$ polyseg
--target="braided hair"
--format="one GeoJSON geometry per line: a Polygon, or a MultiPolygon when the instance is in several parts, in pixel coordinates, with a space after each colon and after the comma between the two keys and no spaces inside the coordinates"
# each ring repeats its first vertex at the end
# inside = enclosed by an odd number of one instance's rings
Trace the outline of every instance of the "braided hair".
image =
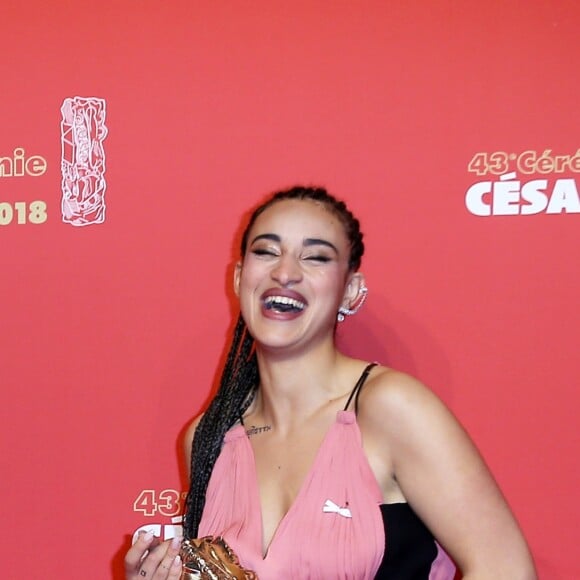
{"type": "MultiPolygon", "coordinates": [[[[259,385],[259,372],[254,342],[241,315],[239,315],[230,348],[222,374],[218,391],[197,426],[193,440],[191,456],[190,487],[186,500],[184,519],[184,538],[196,538],[205,503],[205,498],[211,474],[222,447],[225,434],[241,417],[248,408],[259,385]]],[[[358,221],[343,202],[338,200],[323,188],[296,186],[289,189],[275,193],[255,210],[251,216],[242,236],[241,247],[241,258],[245,256],[250,231],[258,217],[267,209],[279,201],[290,200],[310,200],[321,204],[341,221],[350,244],[349,271],[358,271],[364,251],[363,236],[358,221]]]]}

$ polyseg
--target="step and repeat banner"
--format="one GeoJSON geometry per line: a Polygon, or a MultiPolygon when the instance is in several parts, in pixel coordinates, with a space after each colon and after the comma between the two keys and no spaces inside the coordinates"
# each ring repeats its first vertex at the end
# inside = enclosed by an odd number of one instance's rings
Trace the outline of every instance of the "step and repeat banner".
{"type": "Polygon", "coordinates": [[[340,326],[338,339],[346,352],[408,371],[427,383],[450,407],[476,441],[524,529],[543,580],[572,580],[580,577],[576,543],[579,513],[578,372],[580,261],[580,79],[578,75],[580,7],[576,1],[484,2],[424,1],[123,1],[84,2],[23,0],[3,3],[0,21],[1,72],[0,191],[0,414],[3,578],[41,577],[98,580],[122,577],[122,557],[138,529],[152,529],[166,539],[178,533],[187,483],[182,452],[184,431],[214,389],[237,307],[231,287],[242,219],[268,192],[298,183],[322,185],[347,201],[362,222],[367,249],[362,265],[371,291],[362,312],[340,326]]]}

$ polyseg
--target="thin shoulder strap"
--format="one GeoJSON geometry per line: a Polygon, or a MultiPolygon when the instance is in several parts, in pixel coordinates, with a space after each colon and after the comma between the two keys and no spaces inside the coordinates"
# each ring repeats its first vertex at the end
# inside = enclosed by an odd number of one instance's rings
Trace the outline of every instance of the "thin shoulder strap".
{"type": "Polygon", "coordinates": [[[359,394],[369,374],[373,367],[377,366],[378,363],[372,362],[366,366],[354,387],[350,394],[344,409],[346,411],[350,405],[351,402],[354,396],[354,408],[355,414],[358,414],[358,402],[359,394]]]}

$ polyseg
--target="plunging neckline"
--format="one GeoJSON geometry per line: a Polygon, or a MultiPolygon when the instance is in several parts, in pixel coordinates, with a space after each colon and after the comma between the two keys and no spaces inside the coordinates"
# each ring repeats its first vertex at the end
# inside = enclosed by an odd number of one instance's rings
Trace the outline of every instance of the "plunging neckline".
{"type": "Polygon", "coordinates": [[[259,577],[288,579],[307,575],[315,580],[330,578],[373,578],[384,552],[385,536],[381,513],[382,492],[362,448],[362,438],[354,411],[338,410],[327,428],[290,506],[277,523],[268,544],[264,545],[263,514],[254,451],[243,425],[237,424],[226,433],[222,450],[212,473],[200,528],[200,535],[222,535],[246,567],[255,571],[259,577]]]}
{"type": "MultiPolygon", "coordinates": [[[[245,445],[247,444],[252,463],[251,467],[252,483],[252,498],[256,505],[259,516],[258,520],[259,526],[259,553],[263,562],[267,561],[272,552],[272,548],[284,528],[288,526],[288,522],[292,514],[297,508],[306,489],[313,479],[318,464],[332,432],[335,430],[340,423],[348,423],[352,422],[356,423],[356,417],[354,411],[344,410],[338,410],[334,420],[324,435],[308,470],[291,505],[279,521],[264,552],[264,531],[263,510],[261,501],[260,488],[258,479],[256,459],[249,437],[243,425],[236,426],[231,432],[234,436],[235,430],[239,429],[243,433],[245,445]]],[[[378,489],[379,487],[373,473],[373,477],[378,489]]]]}
{"type": "MultiPolygon", "coordinates": [[[[360,391],[373,367],[377,365],[375,361],[366,365],[349,396],[344,409],[337,411],[334,420],[323,436],[314,458],[301,483],[297,494],[286,512],[279,521],[264,551],[264,528],[263,509],[260,492],[255,454],[241,416],[241,424],[237,425],[230,433],[234,433],[239,428],[242,432],[246,445],[248,445],[249,455],[252,463],[251,468],[253,500],[259,513],[259,553],[263,562],[267,560],[273,544],[295,509],[295,505],[299,503],[305,489],[311,482],[323,451],[331,434],[340,423],[354,423],[361,438],[360,430],[356,420],[356,413],[358,405],[358,398],[360,391]],[[353,396],[355,403],[354,411],[348,411],[353,396]]],[[[382,496],[379,485],[363,450],[364,461],[379,494],[382,496]]],[[[360,443],[362,448],[362,439],[360,443]]]]}

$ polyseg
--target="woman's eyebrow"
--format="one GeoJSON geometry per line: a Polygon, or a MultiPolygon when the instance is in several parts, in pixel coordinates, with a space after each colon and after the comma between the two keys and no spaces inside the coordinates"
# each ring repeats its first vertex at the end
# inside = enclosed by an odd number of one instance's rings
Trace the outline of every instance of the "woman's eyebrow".
{"type": "Polygon", "coordinates": [[[266,234],[261,234],[255,237],[251,242],[251,244],[252,244],[259,240],[264,239],[271,241],[273,241],[279,243],[281,242],[281,238],[277,234],[269,233],[264,233],[266,234]]]}
{"type": "Polygon", "coordinates": [[[306,238],[302,244],[307,247],[309,246],[322,245],[331,248],[337,255],[339,254],[338,250],[335,245],[328,241],[323,239],[315,238],[306,238]]]}

